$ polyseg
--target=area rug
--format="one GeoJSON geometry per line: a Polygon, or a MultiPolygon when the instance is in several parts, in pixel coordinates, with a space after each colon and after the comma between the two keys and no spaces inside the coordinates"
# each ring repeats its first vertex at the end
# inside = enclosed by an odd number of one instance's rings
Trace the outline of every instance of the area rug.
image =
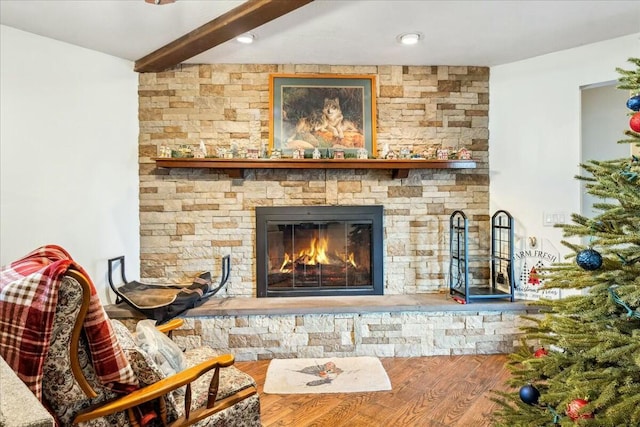
{"type": "Polygon", "coordinates": [[[272,359],[267,370],[264,393],[276,394],[340,393],[363,392],[391,390],[391,384],[386,372],[379,359],[375,357],[348,357],[344,358],[290,359],[272,359]]]}

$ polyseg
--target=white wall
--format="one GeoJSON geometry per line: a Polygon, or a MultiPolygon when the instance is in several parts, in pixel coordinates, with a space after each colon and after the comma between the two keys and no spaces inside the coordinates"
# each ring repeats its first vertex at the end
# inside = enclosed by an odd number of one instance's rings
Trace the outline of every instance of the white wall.
{"type": "MultiPolygon", "coordinates": [[[[559,244],[563,234],[560,229],[543,226],[543,212],[564,212],[568,217],[570,213],[580,212],[580,183],[572,177],[580,173],[581,127],[581,86],[618,79],[615,67],[632,69],[632,64],[627,62],[627,58],[640,56],[640,34],[623,37],[491,68],[490,85],[489,157],[490,161],[490,212],[500,209],[509,210],[516,219],[516,233],[523,237],[536,236],[539,242],[546,238],[564,254],[568,251],[559,244]]],[[[625,128],[620,130],[619,138],[606,142],[613,146],[623,135],[625,128]]]]}
{"type": "Polygon", "coordinates": [[[125,254],[127,263],[127,276],[132,279],[139,277],[139,244],[137,78],[131,62],[0,25],[0,213],[0,262],[4,265],[43,244],[57,244],[65,248],[90,274],[104,303],[109,303],[106,276],[108,258],[125,254]]]}
{"type": "MultiPolygon", "coordinates": [[[[585,163],[590,160],[606,160],[627,157],[631,152],[630,146],[626,144],[619,144],[611,143],[624,138],[620,130],[628,127],[629,120],[626,102],[629,97],[628,91],[617,89],[617,81],[603,86],[591,86],[581,89],[581,162],[585,163]]],[[[586,192],[585,187],[586,183],[581,183],[581,214],[588,217],[593,217],[601,212],[593,208],[593,203],[602,203],[603,199],[592,195],[586,192]]],[[[607,199],[608,203],[615,202],[611,199],[607,199]]]]}

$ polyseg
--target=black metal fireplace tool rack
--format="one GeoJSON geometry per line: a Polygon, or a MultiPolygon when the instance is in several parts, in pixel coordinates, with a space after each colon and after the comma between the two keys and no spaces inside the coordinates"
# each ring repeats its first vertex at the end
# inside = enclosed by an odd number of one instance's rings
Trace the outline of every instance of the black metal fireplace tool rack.
{"type": "Polygon", "coordinates": [[[179,315],[189,309],[199,306],[224,287],[230,276],[230,254],[222,257],[220,283],[214,287],[210,272],[205,272],[196,277],[191,285],[184,286],[175,285],[148,284],[135,281],[129,282],[125,276],[125,256],[120,256],[108,260],[108,283],[116,295],[116,304],[124,302],[148,318],[156,320],[157,324],[163,323],[179,315]],[[119,262],[123,285],[118,287],[114,286],[113,277],[114,264],[119,262]]]}
{"type": "Polygon", "coordinates": [[[514,220],[510,213],[504,210],[497,211],[491,218],[491,253],[489,257],[469,257],[469,251],[468,220],[464,212],[457,210],[450,215],[450,260],[448,282],[449,280],[450,295],[457,301],[461,303],[467,303],[497,299],[507,299],[514,302],[514,220]],[[484,280],[470,280],[470,263],[481,265],[488,261],[490,265],[490,278],[489,283],[484,283],[484,280]]]}

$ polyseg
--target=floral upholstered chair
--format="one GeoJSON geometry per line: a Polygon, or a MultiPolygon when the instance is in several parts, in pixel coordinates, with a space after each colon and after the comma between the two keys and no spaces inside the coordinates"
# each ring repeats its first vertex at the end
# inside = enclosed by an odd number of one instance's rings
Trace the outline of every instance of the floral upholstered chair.
{"type": "MultiPolygon", "coordinates": [[[[261,427],[259,396],[253,379],[233,366],[234,358],[229,354],[219,354],[207,346],[184,352],[187,368],[168,377],[148,353],[137,345],[133,334],[120,322],[108,319],[101,325],[103,336],[115,341],[109,343],[126,361],[118,365],[111,382],[105,382],[104,366],[100,366],[101,357],[92,341],[94,332],[87,332],[87,325],[100,323],[94,316],[96,300],[91,281],[83,270],[70,265],[59,278],[48,349],[37,374],[24,368],[24,357],[16,358],[8,347],[14,340],[6,332],[11,330],[9,309],[17,306],[12,299],[11,294],[24,296],[24,290],[16,291],[16,284],[5,285],[12,274],[3,269],[0,290],[0,319],[3,329],[0,339],[0,353],[27,385],[55,417],[58,424],[64,426],[77,424],[93,426],[153,426],[157,425],[184,426],[190,425],[220,427],[261,427]],[[121,379],[131,377],[126,382],[121,379]]],[[[183,323],[179,318],[157,328],[165,333],[183,323]]],[[[18,323],[22,316],[14,316],[18,323]]],[[[32,301],[28,308],[35,307],[32,301]]]]}

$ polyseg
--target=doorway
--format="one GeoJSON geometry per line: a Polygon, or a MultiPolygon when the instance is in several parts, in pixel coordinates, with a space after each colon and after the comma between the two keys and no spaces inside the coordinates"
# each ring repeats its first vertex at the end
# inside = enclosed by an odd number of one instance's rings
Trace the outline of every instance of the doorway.
{"type": "MultiPolygon", "coordinates": [[[[631,150],[629,144],[617,144],[617,141],[625,137],[624,132],[628,127],[628,120],[626,102],[629,96],[628,92],[616,88],[617,81],[613,81],[581,87],[581,163],[585,163],[590,160],[608,160],[630,156],[631,150]]],[[[585,191],[585,183],[581,182],[581,215],[590,218],[595,216],[600,212],[593,208],[594,203],[602,202],[603,200],[589,194],[585,191]]]]}

